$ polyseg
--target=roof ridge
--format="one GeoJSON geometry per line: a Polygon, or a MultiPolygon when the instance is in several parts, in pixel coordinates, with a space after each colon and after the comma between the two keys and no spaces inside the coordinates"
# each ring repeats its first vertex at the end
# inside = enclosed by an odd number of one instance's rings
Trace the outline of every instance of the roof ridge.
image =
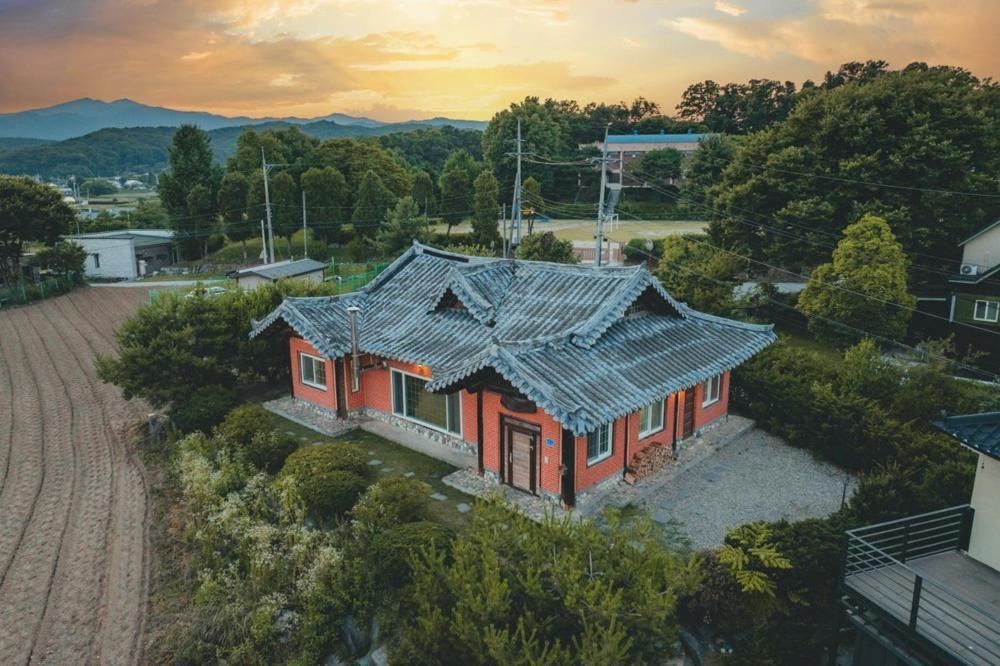
{"type": "Polygon", "coordinates": [[[757,324],[740,321],[706,313],[693,309],[685,303],[681,303],[683,314],[688,315],[696,319],[700,319],[718,324],[746,330],[764,332],[773,330],[774,324],[757,324]]]}

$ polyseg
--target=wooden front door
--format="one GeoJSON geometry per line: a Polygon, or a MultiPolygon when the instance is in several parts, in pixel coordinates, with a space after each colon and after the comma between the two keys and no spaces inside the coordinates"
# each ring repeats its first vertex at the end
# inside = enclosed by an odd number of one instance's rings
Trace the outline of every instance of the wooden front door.
{"type": "Polygon", "coordinates": [[[504,482],[513,487],[533,494],[536,489],[536,483],[537,455],[540,430],[536,425],[505,418],[502,421],[502,439],[504,447],[504,482]]]}
{"type": "Polygon", "coordinates": [[[693,434],[694,428],[695,393],[694,389],[690,389],[684,392],[683,420],[682,437],[685,439],[693,434]]]}

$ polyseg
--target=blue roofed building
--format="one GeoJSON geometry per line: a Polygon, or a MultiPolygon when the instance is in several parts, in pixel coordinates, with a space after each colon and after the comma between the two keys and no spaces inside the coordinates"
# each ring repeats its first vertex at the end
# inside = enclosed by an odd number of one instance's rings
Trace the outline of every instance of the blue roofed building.
{"type": "MultiPolygon", "coordinates": [[[[645,153],[666,148],[674,149],[688,157],[696,151],[701,140],[712,134],[690,132],[677,134],[669,134],[662,130],[657,134],[640,134],[635,131],[631,134],[609,135],[607,139],[607,147],[610,160],[608,165],[609,181],[624,186],[624,170],[630,162],[640,159],[645,153]]],[[[597,141],[594,145],[601,151],[604,147],[604,141],[597,141]]]]}
{"type": "Polygon", "coordinates": [[[776,340],[771,326],[742,323],[698,312],[671,297],[644,267],[595,267],[465,256],[415,244],[362,290],[334,297],[289,298],[253,328],[251,336],[285,334],[289,340],[293,397],[344,419],[362,416],[401,424],[476,455],[478,474],[532,494],[573,506],[578,494],[609,480],[621,480],[636,455],[655,445],[670,450],[728,413],[729,371],[776,340]]]}

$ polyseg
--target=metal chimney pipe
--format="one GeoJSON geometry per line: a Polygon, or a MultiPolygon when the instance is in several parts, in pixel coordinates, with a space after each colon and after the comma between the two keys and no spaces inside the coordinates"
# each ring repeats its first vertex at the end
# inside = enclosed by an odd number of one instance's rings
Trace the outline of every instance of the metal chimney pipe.
{"type": "Polygon", "coordinates": [[[351,337],[351,350],[352,358],[351,362],[352,380],[352,392],[360,391],[359,349],[357,320],[357,316],[361,309],[356,306],[351,306],[346,309],[350,319],[351,337]]]}

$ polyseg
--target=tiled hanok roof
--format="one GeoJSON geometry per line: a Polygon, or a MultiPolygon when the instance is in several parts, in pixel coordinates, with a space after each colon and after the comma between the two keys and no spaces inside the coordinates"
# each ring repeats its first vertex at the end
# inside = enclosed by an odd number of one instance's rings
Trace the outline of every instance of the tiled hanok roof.
{"type": "Polygon", "coordinates": [[[444,391],[481,369],[492,368],[566,427],[580,435],[676,391],[696,385],[747,360],[776,339],[771,326],[747,324],[700,313],[673,299],[644,267],[596,267],[462,256],[415,244],[360,292],[333,298],[288,298],[250,333],[258,336],[280,318],[327,357],[341,356],[350,352],[350,332],[346,308],[359,306],[359,345],[362,352],[431,367],[433,379],[427,389],[444,391]],[[626,316],[626,309],[638,301],[646,306],[644,311],[626,316]]]}
{"type": "Polygon", "coordinates": [[[973,450],[1000,460],[1000,412],[987,412],[977,414],[946,416],[932,423],[938,428],[973,450]]]}

